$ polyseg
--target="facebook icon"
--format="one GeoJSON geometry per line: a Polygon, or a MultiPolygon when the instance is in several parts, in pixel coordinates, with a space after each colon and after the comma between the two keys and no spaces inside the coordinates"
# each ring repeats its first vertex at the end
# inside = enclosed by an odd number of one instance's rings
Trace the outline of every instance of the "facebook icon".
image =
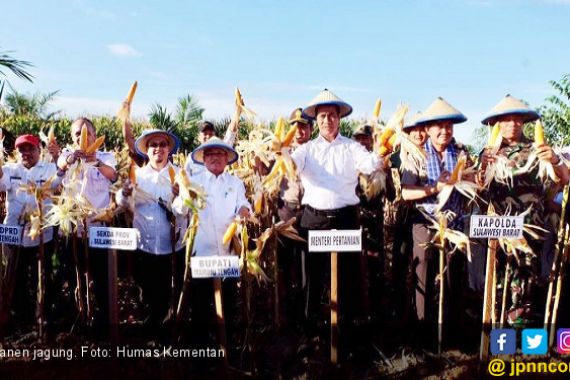
{"type": "Polygon", "coordinates": [[[491,336],[490,340],[491,346],[491,352],[493,355],[506,354],[514,354],[516,351],[516,331],[513,329],[493,329],[491,332],[491,336]]]}

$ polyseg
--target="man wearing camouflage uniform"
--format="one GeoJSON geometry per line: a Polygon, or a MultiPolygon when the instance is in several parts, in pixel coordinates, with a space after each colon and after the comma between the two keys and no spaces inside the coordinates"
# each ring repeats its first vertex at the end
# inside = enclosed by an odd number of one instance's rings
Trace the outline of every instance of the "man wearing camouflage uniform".
{"type": "MultiPolygon", "coordinates": [[[[521,168],[526,165],[531,154],[536,153],[537,159],[550,162],[561,183],[565,184],[568,180],[568,169],[548,145],[544,144],[537,146],[523,134],[523,124],[539,119],[539,115],[520,100],[507,94],[491,111],[482,123],[491,126],[499,122],[502,142],[496,155],[508,158],[510,166],[521,168]]],[[[527,171],[513,176],[512,186],[506,185],[494,180],[489,185],[488,196],[498,215],[502,215],[509,211],[509,215],[521,214],[530,208],[530,212],[525,219],[525,223],[529,223],[541,227],[545,227],[545,217],[546,189],[553,184],[550,180],[543,182],[538,175],[538,164],[527,171]]],[[[543,240],[530,239],[528,235],[524,235],[534,254],[518,252],[519,260],[510,259],[513,266],[511,285],[511,304],[507,314],[509,324],[517,326],[523,326],[539,320],[540,309],[537,304],[537,300],[541,300],[543,295],[537,288],[540,261],[538,256],[542,250],[543,240]]],[[[488,165],[497,160],[487,148],[481,156],[481,169],[478,174],[478,180],[481,184],[488,165]]]]}
{"type": "MultiPolygon", "coordinates": [[[[306,281],[304,273],[305,244],[282,237],[278,252],[279,284],[280,299],[285,301],[281,303],[282,307],[280,318],[288,325],[300,322],[305,309],[303,293],[305,288],[306,281]]],[[[303,194],[303,188],[299,177],[293,182],[284,177],[281,183],[278,204],[278,214],[281,221],[287,221],[294,217],[296,218],[295,227],[299,231],[299,224],[303,212],[301,201],[303,194]]],[[[302,108],[297,108],[292,113],[289,120],[291,126],[296,125],[297,127],[291,147],[293,150],[309,141],[313,130],[312,120],[302,113],[302,108]]]]}

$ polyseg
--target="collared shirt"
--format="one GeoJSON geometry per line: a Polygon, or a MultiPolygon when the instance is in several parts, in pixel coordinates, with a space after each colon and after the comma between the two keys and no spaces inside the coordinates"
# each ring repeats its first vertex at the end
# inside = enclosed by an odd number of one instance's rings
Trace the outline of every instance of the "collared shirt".
{"type": "MultiPolygon", "coordinates": [[[[68,170],[63,180],[63,184],[66,189],[76,195],[85,197],[95,209],[100,210],[109,207],[111,199],[109,190],[112,183],[102,174],[98,168],[91,166],[84,166],[84,170],[79,175],[79,181],[74,189],[69,189],[69,179],[70,171],[68,170]]],[[[116,164],[116,160],[114,154],[110,152],[106,152],[96,151],[96,158],[106,165],[115,168],[116,164]]],[[[68,156],[73,153],[72,148],[66,147],[58,159],[58,166],[66,162],[68,156]]],[[[99,226],[103,223],[92,223],[88,218],[87,222],[88,226],[99,226]]],[[[77,231],[78,236],[81,236],[83,228],[79,225],[77,231]]]]}
{"type": "MultiPolygon", "coordinates": [[[[418,168],[404,168],[401,181],[402,186],[429,186],[434,184],[433,175],[431,180],[428,171],[428,160],[418,168]]],[[[464,201],[464,197],[455,190],[451,194],[451,200],[446,203],[444,210],[451,210],[456,214],[455,219],[449,222],[448,227],[458,230],[463,230],[462,213],[464,201]]],[[[420,208],[430,215],[434,216],[437,205],[437,195],[433,195],[414,201],[415,208],[420,208]]],[[[451,172],[456,164],[445,160],[451,160],[451,155],[445,153],[442,160],[437,156],[432,161],[432,165],[439,165],[438,173],[446,170],[451,172]]],[[[450,145],[455,151],[455,157],[458,157],[462,152],[466,155],[467,159],[466,167],[470,167],[473,163],[465,146],[452,138],[450,145]]],[[[427,149],[428,143],[431,144],[428,139],[423,148],[427,149]]],[[[438,154],[431,148],[433,154],[438,154]]],[[[421,216],[418,220],[425,220],[421,216]]]]}
{"type": "Polygon", "coordinates": [[[380,160],[374,152],[369,152],[359,143],[338,134],[333,141],[329,142],[321,135],[296,149],[291,155],[296,165],[305,192],[301,203],[320,210],[335,209],[359,204],[359,199],[355,192],[359,173],[370,174],[380,166],[380,160]]]}
{"type": "MultiPolygon", "coordinates": [[[[185,169],[190,176],[200,174],[207,170],[203,164],[195,163],[192,159],[191,154],[189,154],[186,159],[185,165],[185,169]]],[[[225,133],[223,141],[232,147],[234,145],[236,136],[237,136],[237,132],[234,132],[229,129],[225,133]]]]}
{"type": "MultiPolygon", "coordinates": [[[[173,198],[172,189],[168,169],[171,165],[178,173],[179,168],[169,163],[166,167],[159,171],[152,168],[149,163],[144,166],[135,170],[138,188],[152,196],[156,200],[151,202],[135,202],[133,225],[139,232],[138,248],[142,251],[157,255],[168,254],[172,253],[171,229],[171,225],[166,212],[158,203],[159,199],[165,201],[168,205],[172,204],[173,198]]],[[[182,215],[178,214],[173,210],[176,220],[174,233],[176,239],[175,252],[182,248],[182,240],[187,227],[187,218],[182,215]]],[[[126,206],[129,200],[122,194],[122,190],[116,193],[117,204],[126,206]]]]}
{"type": "Polygon", "coordinates": [[[245,206],[251,210],[251,207],[246,198],[244,184],[240,179],[226,172],[222,173],[217,177],[207,170],[190,178],[190,182],[195,182],[201,185],[204,189],[207,195],[205,208],[199,211],[199,224],[195,238],[194,247],[197,256],[217,256],[230,254],[230,244],[223,245],[222,242],[224,234],[236,216],[240,208],[245,206]]]}
{"type": "MultiPolygon", "coordinates": [[[[18,190],[20,186],[32,182],[38,186],[42,185],[52,177],[54,178],[51,188],[54,189],[58,187],[61,182],[61,178],[55,175],[57,171],[56,164],[39,161],[36,165],[28,169],[20,163],[8,163],[2,167],[3,175],[0,181],[0,191],[6,191],[6,204],[7,214],[4,223],[8,225],[24,225],[24,213],[37,209],[37,205],[33,195],[18,190]]],[[[39,238],[32,240],[28,235],[30,227],[30,223],[26,222],[24,229],[22,241],[22,245],[27,247],[39,245],[39,238]]],[[[53,237],[53,228],[49,227],[44,230],[43,241],[46,242],[51,241],[53,237]]],[[[42,203],[42,210],[45,215],[49,210],[52,204],[51,199],[47,198],[42,203]]]]}

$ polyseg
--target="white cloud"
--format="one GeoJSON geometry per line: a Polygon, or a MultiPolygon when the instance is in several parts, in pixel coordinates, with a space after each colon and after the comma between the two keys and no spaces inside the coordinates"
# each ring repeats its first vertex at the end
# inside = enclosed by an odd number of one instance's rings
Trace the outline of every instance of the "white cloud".
{"type": "Polygon", "coordinates": [[[107,48],[113,55],[125,57],[131,57],[142,56],[142,54],[134,48],[132,46],[125,44],[108,44],[107,48]]]}

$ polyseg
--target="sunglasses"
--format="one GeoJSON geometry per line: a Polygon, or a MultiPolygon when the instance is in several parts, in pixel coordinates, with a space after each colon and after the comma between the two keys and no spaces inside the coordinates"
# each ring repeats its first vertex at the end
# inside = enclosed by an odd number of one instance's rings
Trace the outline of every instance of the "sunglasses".
{"type": "Polygon", "coordinates": [[[158,143],[156,142],[152,142],[147,146],[150,148],[164,148],[169,146],[170,145],[166,142],[162,142],[158,143]]]}

